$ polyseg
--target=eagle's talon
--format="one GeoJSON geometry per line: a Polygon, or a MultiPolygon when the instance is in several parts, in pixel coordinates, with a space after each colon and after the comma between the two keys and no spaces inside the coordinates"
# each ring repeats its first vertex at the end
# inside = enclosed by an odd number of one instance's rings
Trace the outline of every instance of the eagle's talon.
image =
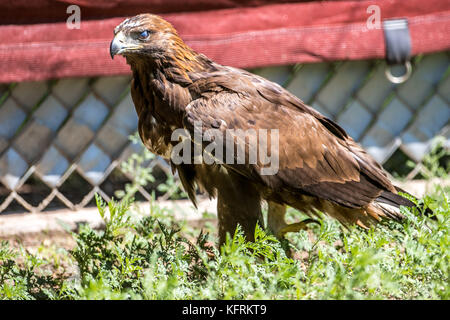
{"type": "Polygon", "coordinates": [[[308,224],[315,223],[320,225],[321,224],[317,221],[313,219],[306,219],[300,222],[290,224],[279,230],[279,233],[280,237],[284,237],[285,234],[289,232],[297,232],[301,230],[306,230],[308,224]]]}

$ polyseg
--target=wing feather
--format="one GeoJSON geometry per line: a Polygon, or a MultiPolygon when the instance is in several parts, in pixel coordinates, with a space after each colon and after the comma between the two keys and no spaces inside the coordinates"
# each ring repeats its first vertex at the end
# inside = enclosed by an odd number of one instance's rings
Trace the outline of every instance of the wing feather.
{"type": "MultiPolygon", "coordinates": [[[[261,163],[241,165],[223,164],[229,168],[247,177],[256,177],[269,187],[312,195],[349,207],[361,207],[368,204],[385,190],[392,191],[393,188],[380,166],[336,124],[305,104],[300,100],[281,87],[265,79],[237,69],[228,68],[227,72],[219,72],[196,82],[191,89],[191,95],[198,97],[186,107],[185,127],[192,131],[195,121],[201,121],[203,133],[209,129],[218,129],[225,135],[225,129],[239,129],[243,130],[254,129],[279,130],[279,146],[277,155],[279,160],[279,170],[274,176],[262,176],[260,173],[263,166],[261,163]]],[[[233,148],[245,148],[247,160],[249,156],[248,142],[235,138],[233,148]]]]}

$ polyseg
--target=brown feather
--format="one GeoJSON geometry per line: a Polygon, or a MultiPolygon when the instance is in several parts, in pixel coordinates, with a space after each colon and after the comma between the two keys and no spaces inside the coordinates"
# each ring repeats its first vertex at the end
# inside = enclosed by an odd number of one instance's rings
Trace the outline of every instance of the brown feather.
{"type": "MultiPolygon", "coordinates": [[[[328,119],[277,84],[243,70],[219,65],[188,47],[169,23],[154,15],[145,14],[128,19],[115,29],[115,35],[125,35],[133,48],[123,53],[133,72],[132,96],[139,119],[139,133],[145,146],[154,152],[168,158],[172,145],[170,138],[174,128],[186,127],[193,134],[195,121],[202,121],[202,131],[215,128],[225,134],[225,129],[279,129],[279,172],[270,176],[261,175],[262,163],[249,164],[249,141],[235,135],[233,149],[244,148],[246,156],[246,164],[205,165],[173,165],[190,199],[195,203],[195,188],[199,187],[213,197],[219,196],[219,234],[222,242],[226,232],[233,232],[237,223],[242,225],[248,238],[252,238],[255,224],[260,220],[260,200],[264,199],[280,205],[286,204],[315,216],[318,209],[346,224],[355,223],[365,228],[382,218],[402,218],[395,208],[404,203],[398,200],[396,190],[379,164],[352,139],[339,125],[328,119]],[[136,41],[136,34],[148,29],[152,33],[148,40],[136,41]]],[[[225,147],[225,153],[231,151],[225,147]]]]}

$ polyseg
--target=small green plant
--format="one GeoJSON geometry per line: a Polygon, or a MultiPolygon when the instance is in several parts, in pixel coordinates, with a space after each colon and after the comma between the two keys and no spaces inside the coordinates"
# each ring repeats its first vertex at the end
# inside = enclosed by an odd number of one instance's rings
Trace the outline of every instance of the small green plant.
{"type": "MultiPolygon", "coordinates": [[[[422,160],[422,167],[421,172],[425,179],[438,178],[448,178],[450,170],[450,152],[445,146],[446,138],[442,136],[438,136],[433,139],[429,153],[426,154],[422,160]]],[[[408,160],[407,164],[410,168],[414,168],[417,165],[413,162],[408,160]]]]}
{"type": "Polygon", "coordinates": [[[53,274],[44,268],[49,262],[30,253],[22,247],[19,251],[11,249],[7,241],[0,242],[0,299],[18,299],[22,300],[35,299],[58,299],[57,289],[63,286],[63,279],[58,275],[53,274]]]}
{"type": "Polygon", "coordinates": [[[260,228],[255,228],[255,242],[247,242],[239,228],[218,251],[209,241],[209,236],[200,230],[193,230],[187,225],[181,226],[169,219],[155,203],[152,208],[152,215],[139,215],[131,209],[131,200],[113,201],[106,203],[97,195],[97,206],[105,224],[103,230],[95,230],[84,224],[72,235],[76,241],[75,248],[67,253],[77,271],[71,275],[56,275],[52,272],[53,262],[21,249],[17,251],[10,248],[7,242],[2,242],[0,249],[0,298],[5,299],[417,299],[450,299],[449,280],[449,247],[450,209],[448,195],[444,192],[438,197],[424,197],[424,203],[435,211],[436,221],[424,216],[415,210],[401,209],[408,219],[403,223],[390,221],[367,231],[354,226],[347,230],[333,220],[325,218],[321,225],[289,236],[290,246],[294,253],[293,258],[288,257],[280,242],[260,228]],[[197,234],[194,238],[185,236],[189,234],[197,234]]]}
{"type": "MultiPolygon", "coordinates": [[[[141,167],[153,157],[145,154],[133,156],[123,167],[136,178],[120,195],[120,201],[114,200],[107,203],[96,194],[96,201],[99,213],[104,222],[104,228],[94,229],[88,225],[80,225],[76,232],[69,232],[76,244],[71,250],[48,254],[49,249],[31,253],[22,246],[13,249],[7,241],[0,242],[0,299],[256,299],[449,299],[450,205],[447,187],[438,187],[434,193],[423,198],[420,204],[433,211],[433,217],[428,217],[418,210],[401,209],[406,218],[403,222],[387,221],[367,231],[355,226],[345,230],[337,221],[326,218],[309,230],[291,234],[282,243],[259,227],[255,228],[255,242],[247,242],[239,227],[234,234],[228,236],[224,245],[220,249],[211,243],[209,234],[186,223],[175,221],[170,211],[160,207],[154,197],[150,204],[150,211],[143,214],[133,205],[133,198],[139,187],[153,181],[151,169],[141,167]]],[[[445,174],[436,163],[443,156],[439,148],[423,161],[433,175],[445,174]]],[[[287,217],[298,219],[299,212],[290,209],[287,217]]],[[[164,191],[170,190],[174,184],[173,180],[164,191]]],[[[209,229],[216,234],[214,225],[208,225],[209,229]]]]}
{"type": "MultiPolygon", "coordinates": [[[[143,147],[137,132],[129,137],[130,141],[134,144],[141,145],[141,152],[132,154],[129,158],[120,164],[121,171],[128,175],[132,179],[131,183],[126,184],[124,190],[117,190],[116,195],[119,199],[128,198],[132,198],[138,191],[140,187],[145,187],[150,183],[154,183],[156,180],[153,174],[153,166],[148,165],[157,157],[147,149],[143,147]]],[[[167,175],[165,181],[163,181],[157,185],[156,190],[166,195],[166,198],[174,200],[187,197],[187,194],[182,189],[179,182],[175,179],[173,175],[167,175]]]]}

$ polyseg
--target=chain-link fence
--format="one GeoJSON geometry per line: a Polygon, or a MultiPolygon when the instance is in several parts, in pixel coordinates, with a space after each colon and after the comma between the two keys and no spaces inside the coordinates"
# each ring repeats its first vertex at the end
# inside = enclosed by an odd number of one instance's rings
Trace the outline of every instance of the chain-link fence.
{"type": "MultiPolygon", "coordinates": [[[[0,212],[37,211],[65,207],[75,210],[93,204],[94,193],[99,193],[105,200],[109,200],[117,188],[122,188],[132,177],[121,169],[120,163],[134,153],[142,151],[142,146],[131,142],[128,137],[137,130],[137,118],[129,91],[130,76],[65,79],[43,82],[18,83],[0,86],[0,212]]],[[[449,53],[439,53],[415,58],[413,62],[413,74],[407,82],[396,86],[385,78],[386,64],[382,61],[354,61],[262,68],[253,71],[285,86],[292,92],[325,115],[337,121],[353,138],[361,143],[375,158],[389,169],[398,170],[397,164],[412,160],[417,166],[401,172],[409,179],[416,177],[425,169],[420,163],[429,150],[431,141],[437,135],[445,135],[447,148],[450,143],[450,82],[449,53]]],[[[151,164],[158,179],[153,185],[138,188],[137,199],[150,200],[152,190],[171,173],[168,166],[161,158],[156,157],[151,164]]],[[[160,197],[167,198],[168,194],[158,193],[160,197]]]]}

